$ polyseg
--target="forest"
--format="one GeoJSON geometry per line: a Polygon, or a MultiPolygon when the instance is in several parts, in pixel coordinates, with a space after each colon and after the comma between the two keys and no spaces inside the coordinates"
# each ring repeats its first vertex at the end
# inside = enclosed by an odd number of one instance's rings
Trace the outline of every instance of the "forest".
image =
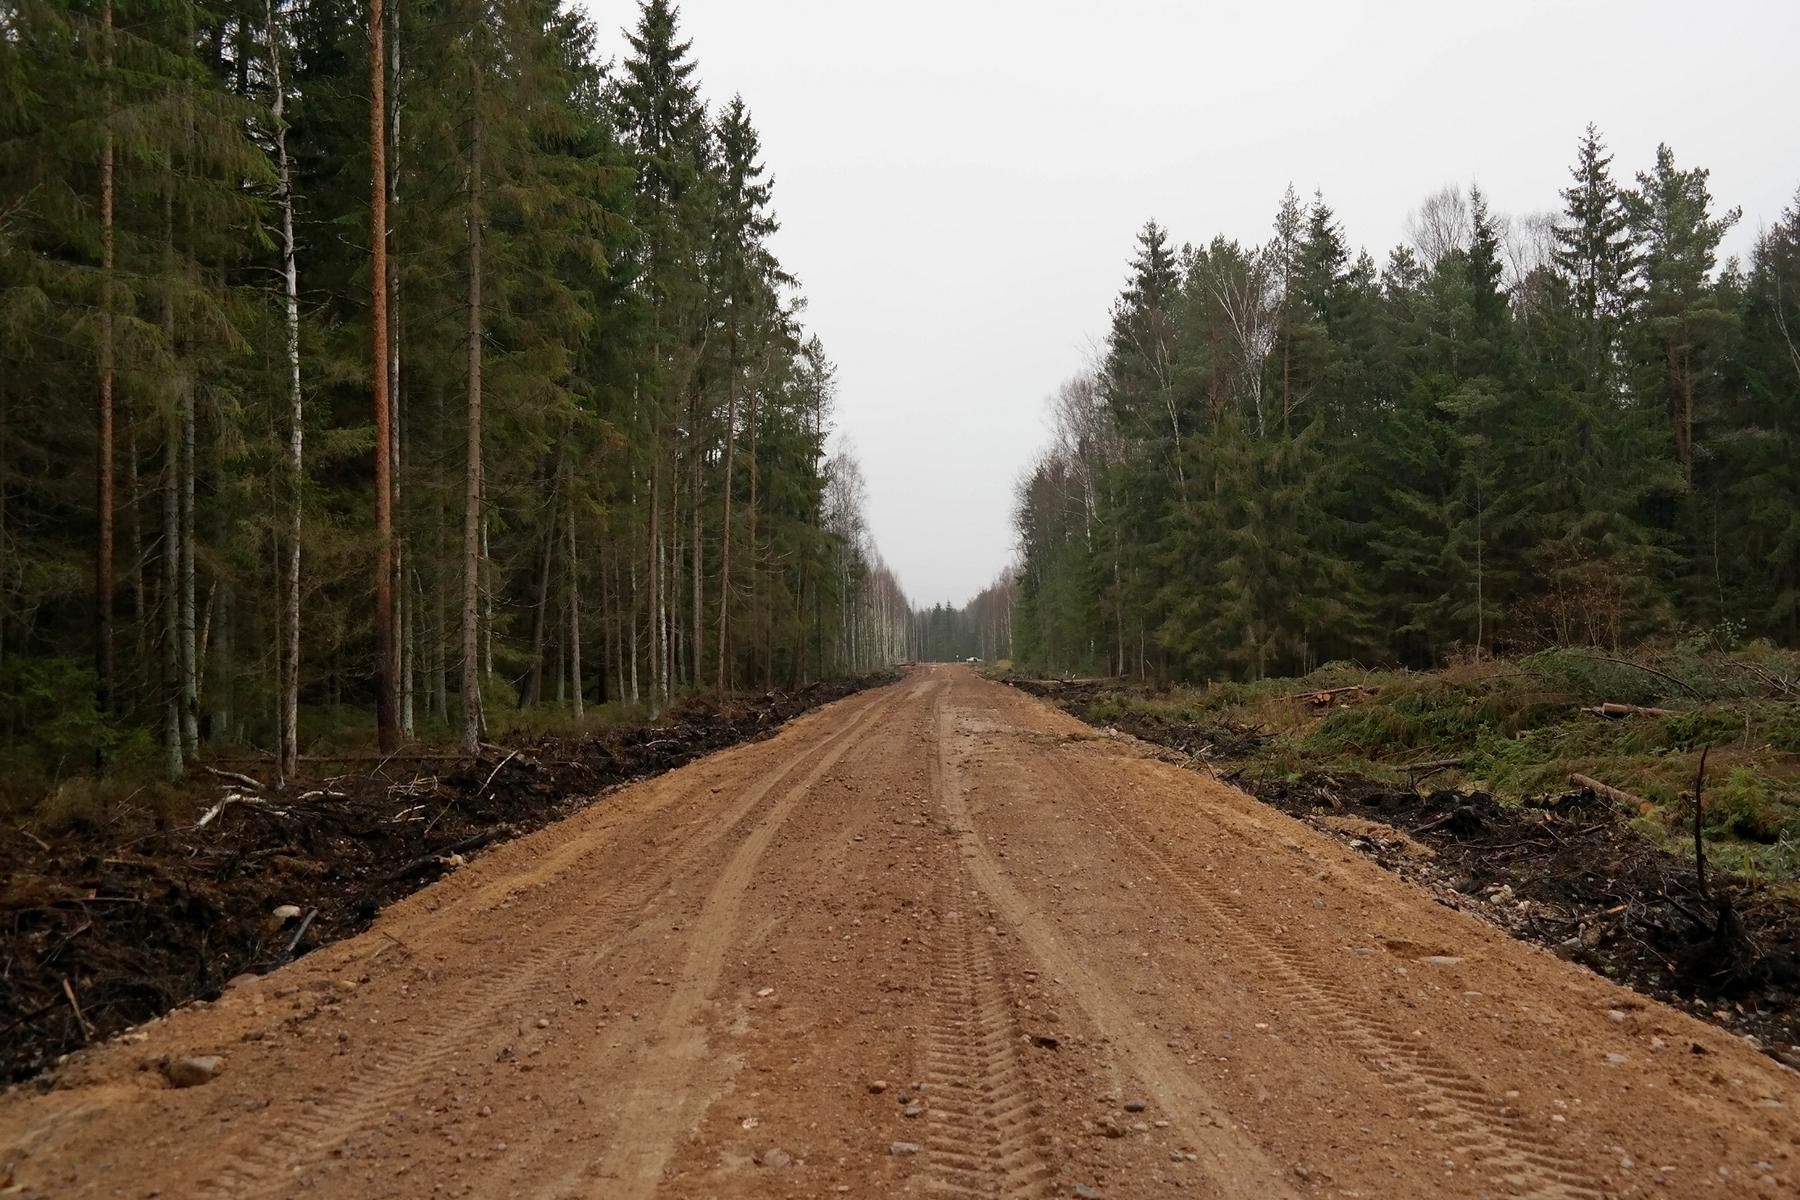
{"type": "Polygon", "coordinates": [[[1036,670],[1125,676],[1157,682],[1299,676],[1333,660],[1423,668],[1558,647],[1618,648],[1676,635],[1728,647],[1757,638],[1792,648],[1800,635],[1800,197],[1756,237],[1747,263],[1720,254],[1741,213],[1713,199],[1707,169],[1682,164],[1667,145],[1628,177],[1591,124],[1579,139],[1558,210],[1516,217],[1495,213],[1478,187],[1448,187],[1423,201],[1383,263],[1356,250],[1323,194],[1305,202],[1290,186],[1261,245],[1224,238],[1177,246],[1161,224],[1145,224],[1097,361],[1053,397],[1054,438],[1017,489],[1018,565],[995,589],[1017,588],[1005,653],[1036,670]]]}
{"type": "Polygon", "coordinates": [[[545,0],[20,0],[0,7],[0,755],[11,791],[89,770],[177,776],[217,749],[271,752],[284,776],[314,744],[454,742],[469,750],[495,731],[593,719],[592,705],[653,715],[679,696],[794,685],[899,657],[907,603],[862,523],[862,476],[849,453],[828,453],[836,381],[825,347],[804,328],[801,284],[774,256],[773,180],[745,99],[703,103],[695,56],[669,0],[595,9],[630,26],[623,58],[603,61],[584,9],[545,0]]]}

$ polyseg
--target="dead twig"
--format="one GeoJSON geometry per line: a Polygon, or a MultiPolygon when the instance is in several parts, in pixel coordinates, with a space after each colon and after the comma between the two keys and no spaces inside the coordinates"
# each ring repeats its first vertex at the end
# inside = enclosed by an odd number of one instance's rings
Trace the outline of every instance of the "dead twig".
{"type": "Polygon", "coordinates": [[[320,911],[316,907],[309,910],[301,920],[295,932],[285,948],[283,956],[284,960],[291,958],[300,941],[320,911]]]}
{"type": "Polygon", "coordinates": [[[16,830],[25,837],[29,839],[33,842],[43,851],[47,853],[52,849],[49,844],[22,826],[15,826],[16,830]]]}
{"type": "Polygon", "coordinates": [[[91,1041],[95,1033],[94,1027],[88,1020],[83,1013],[70,980],[66,976],[61,979],[62,990],[83,1032],[84,1041],[91,1041]]]}
{"type": "Polygon", "coordinates": [[[480,799],[503,767],[520,753],[516,749],[507,754],[492,771],[476,794],[476,799],[480,799]]]}

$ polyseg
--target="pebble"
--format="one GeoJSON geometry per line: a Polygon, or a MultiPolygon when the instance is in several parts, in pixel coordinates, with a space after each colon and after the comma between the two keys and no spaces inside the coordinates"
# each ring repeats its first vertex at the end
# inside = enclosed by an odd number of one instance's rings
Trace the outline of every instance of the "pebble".
{"type": "Polygon", "coordinates": [[[1147,1107],[1146,1103],[1141,1100],[1134,1099],[1124,1103],[1123,1107],[1126,1112],[1137,1113],[1145,1111],[1147,1107]]]}
{"type": "Polygon", "coordinates": [[[919,1144],[903,1141],[896,1141],[891,1144],[890,1153],[895,1156],[910,1156],[919,1153],[920,1149],[919,1144]]]}
{"type": "Polygon", "coordinates": [[[542,1029],[547,1029],[550,1025],[550,1021],[545,1018],[539,1018],[536,1023],[537,1028],[542,1029]]]}
{"type": "Polygon", "coordinates": [[[877,1079],[870,1082],[867,1086],[870,1093],[879,1095],[885,1092],[889,1086],[888,1081],[881,1079],[877,1079]]]}
{"type": "Polygon", "coordinates": [[[1098,1200],[1101,1194],[1094,1188],[1084,1184],[1076,1184],[1073,1189],[1073,1194],[1086,1200],[1098,1200]]]}
{"type": "Polygon", "coordinates": [[[220,1056],[187,1056],[168,1060],[162,1066],[162,1072],[172,1086],[178,1088],[194,1087],[210,1082],[221,1072],[224,1061],[220,1056]]]}
{"type": "Polygon", "coordinates": [[[1123,1138],[1127,1131],[1123,1125],[1109,1117],[1104,1117],[1095,1122],[1096,1127],[1100,1133],[1109,1138],[1123,1138]]]}
{"type": "Polygon", "coordinates": [[[765,987],[758,990],[756,994],[758,998],[766,998],[773,995],[776,990],[772,987],[765,987]]]}
{"type": "Polygon", "coordinates": [[[1607,1017],[1614,1023],[1622,1024],[1626,1022],[1628,1018],[1624,1011],[1616,1009],[1608,1010],[1607,1017]]]}
{"type": "Polygon", "coordinates": [[[903,1116],[910,1119],[920,1117],[923,1113],[924,1109],[920,1106],[915,1104],[907,1107],[903,1110],[903,1116]]]}
{"type": "Polygon", "coordinates": [[[779,1148],[773,1148],[763,1153],[761,1157],[761,1165],[773,1169],[782,1169],[792,1164],[792,1157],[789,1153],[779,1148]]]}

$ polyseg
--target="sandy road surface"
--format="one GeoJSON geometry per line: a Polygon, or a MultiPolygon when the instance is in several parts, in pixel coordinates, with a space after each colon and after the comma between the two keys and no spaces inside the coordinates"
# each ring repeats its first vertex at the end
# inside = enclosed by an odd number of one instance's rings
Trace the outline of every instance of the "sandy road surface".
{"type": "Polygon", "coordinates": [[[961,668],[931,668],[798,719],[778,735],[613,794],[570,820],[502,848],[386,912],[370,932],[89,1053],[52,1093],[0,1099],[0,1178],[41,1196],[534,1198],[1002,1196],[1405,1197],[1800,1196],[1800,1078],[1718,1031],[1502,936],[1241,794],[1160,762],[961,668]],[[227,1066],[211,1084],[175,1091],[141,1064],[167,1054],[223,1054],[227,1066]]]}

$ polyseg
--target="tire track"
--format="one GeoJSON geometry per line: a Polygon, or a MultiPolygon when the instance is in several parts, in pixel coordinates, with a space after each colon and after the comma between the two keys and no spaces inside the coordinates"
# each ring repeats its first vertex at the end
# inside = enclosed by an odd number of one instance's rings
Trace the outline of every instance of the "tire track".
{"type": "Polygon", "coordinates": [[[1472,1075],[1370,1009],[1366,999],[1336,979],[1320,963],[1266,923],[1207,874],[1164,853],[1061,758],[1062,750],[1052,750],[1039,755],[1063,780],[1087,798],[1096,814],[1104,814],[1113,833],[1147,858],[1166,879],[1189,897],[1209,923],[1209,930],[1242,960],[1255,965],[1282,1001],[1334,1035],[1393,1088],[1434,1121],[1449,1143],[1485,1169],[1493,1181],[1511,1186],[1517,1196],[1557,1200],[1598,1200],[1604,1192],[1575,1159],[1528,1126],[1504,1100],[1490,1095],[1472,1075]]]}
{"type": "Polygon", "coordinates": [[[999,1196],[1004,1200],[1037,1200],[1052,1194],[1053,1175],[1046,1152],[1049,1139],[1039,1124],[1040,1113],[1020,1052],[1020,1033],[987,944],[978,941],[949,892],[941,892],[938,907],[943,915],[933,947],[931,1018],[927,1056],[929,1134],[925,1149],[935,1191],[953,1197],[999,1196]]]}
{"type": "MultiPolygon", "coordinates": [[[[681,1134],[697,1128],[708,1104],[725,1081],[703,1079],[709,1040],[700,1017],[720,977],[733,937],[738,907],[769,846],[802,799],[857,744],[851,736],[905,698],[893,690],[829,740],[810,770],[753,823],[753,827],[725,864],[689,934],[689,952],[680,977],[656,1025],[656,1033],[635,1066],[628,1102],[621,1109],[633,1116],[619,1128],[597,1164],[576,1174],[598,1176],[605,1184],[590,1193],[598,1200],[640,1200],[654,1193],[681,1134]]],[[[534,1194],[559,1197],[574,1180],[568,1174],[540,1185],[534,1194]]],[[[729,1065],[713,1060],[711,1068],[724,1075],[729,1065]]],[[[761,790],[767,791],[779,780],[770,780],[761,790]]]]}
{"type": "Polygon", "coordinates": [[[293,1188],[301,1171],[327,1158],[350,1137],[407,1100],[426,1081],[441,1075],[493,1028],[495,1013],[522,1001],[578,949],[597,962],[612,954],[666,885],[714,847],[755,824],[766,796],[816,755],[823,755],[809,782],[845,751],[853,734],[896,700],[893,695],[879,695],[838,730],[816,744],[802,749],[737,801],[729,813],[716,820],[697,819],[693,836],[661,855],[638,855],[627,872],[557,919],[531,930],[531,944],[511,950],[490,973],[454,995],[434,998],[434,1021],[408,1025],[397,1041],[372,1055],[329,1099],[305,1101],[299,1112],[267,1110],[262,1124],[279,1123],[205,1181],[198,1194],[213,1200],[277,1196],[293,1188]]]}
{"type": "Polygon", "coordinates": [[[1209,1183],[1219,1200],[1297,1200],[1285,1176],[1256,1145],[1235,1129],[1228,1113],[1163,1042],[1147,1033],[1134,1011],[1076,955],[1006,875],[974,828],[959,772],[950,755],[951,728],[941,692],[934,699],[935,750],[931,770],[933,792],[957,838],[966,872],[1049,975],[1057,979],[1094,1028],[1104,1031],[1114,1047],[1170,1117],[1171,1123],[1190,1145],[1202,1150],[1209,1183]]]}

